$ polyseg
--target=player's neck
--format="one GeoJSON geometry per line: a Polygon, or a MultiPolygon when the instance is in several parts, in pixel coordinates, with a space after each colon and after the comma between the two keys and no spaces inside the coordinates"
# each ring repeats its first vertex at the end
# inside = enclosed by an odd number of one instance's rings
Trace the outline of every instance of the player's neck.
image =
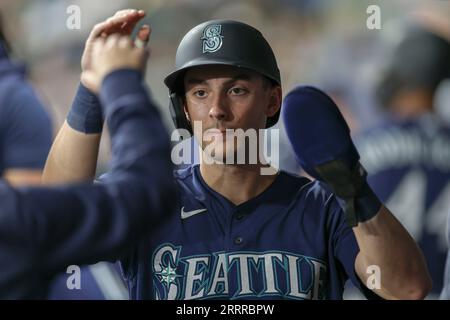
{"type": "MultiPolygon", "coordinates": [[[[260,164],[248,165],[236,165],[210,164],[200,163],[200,172],[204,180],[208,185],[211,188],[222,195],[236,205],[243,203],[255,197],[260,194],[270,186],[274,181],[277,175],[278,174],[266,175],[261,174],[261,170],[264,166],[260,164]]],[[[274,168],[272,172],[277,172],[274,168]]]]}

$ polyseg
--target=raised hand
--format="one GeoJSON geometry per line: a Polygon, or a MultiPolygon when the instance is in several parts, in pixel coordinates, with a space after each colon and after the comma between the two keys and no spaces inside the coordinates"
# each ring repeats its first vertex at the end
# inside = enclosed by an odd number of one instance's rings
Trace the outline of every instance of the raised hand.
{"type": "MultiPolygon", "coordinates": [[[[121,10],[117,12],[111,17],[102,22],[99,23],[94,26],[86,42],[84,51],[82,56],[81,63],[82,72],[81,75],[81,81],[83,85],[92,91],[96,91],[90,85],[89,81],[86,81],[86,76],[92,68],[92,59],[93,45],[96,40],[100,38],[104,39],[113,34],[117,34],[125,36],[130,36],[137,23],[145,16],[145,12],[142,10],[127,9],[125,10],[121,10]]],[[[137,33],[136,45],[143,48],[148,41],[151,31],[150,27],[147,25],[143,25],[137,33]]]]}
{"type": "Polygon", "coordinates": [[[147,48],[136,47],[129,36],[123,36],[116,34],[112,34],[105,39],[101,38],[94,41],[92,45],[92,51],[91,56],[92,64],[88,71],[84,72],[84,80],[86,84],[93,92],[98,93],[102,82],[105,76],[114,71],[120,69],[135,69],[142,72],[145,67],[146,61],[148,57],[148,52],[147,48]]]}

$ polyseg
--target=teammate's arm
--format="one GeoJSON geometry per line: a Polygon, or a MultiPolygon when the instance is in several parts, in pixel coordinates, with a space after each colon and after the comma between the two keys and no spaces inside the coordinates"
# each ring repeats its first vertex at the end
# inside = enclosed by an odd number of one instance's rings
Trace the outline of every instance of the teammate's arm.
{"type": "Polygon", "coordinates": [[[379,267],[381,288],[373,291],[380,296],[387,299],[423,299],[431,289],[431,279],[428,273],[425,260],[421,251],[413,239],[401,224],[389,210],[383,205],[378,213],[371,219],[365,222],[360,223],[353,228],[360,250],[355,263],[355,269],[360,279],[365,283],[372,273],[367,270],[372,270],[369,266],[375,266],[379,267]]]}
{"type": "MultiPolygon", "coordinates": [[[[125,35],[130,35],[137,22],[146,14],[142,11],[128,9],[119,11],[112,17],[94,26],[86,42],[81,63],[82,71],[80,84],[67,119],[62,126],[58,133],[52,146],[45,165],[42,179],[45,184],[55,184],[67,182],[92,181],[95,175],[99,147],[103,123],[103,117],[99,101],[91,86],[86,80],[86,75],[92,70],[92,56],[93,44],[96,39],[103,38],[115,33],[125,35]]],[[[143,26],[138,34],[139,40],[148,41],[150,30],[147,26],[143,26]]]]}
{"type": "Polygon", "coordinates": [[[67,182],[73,182],[92,181],[95,176],[101,133],[96,133],[86,134],[71,128],[65,120],[53,143],[48,156],[42,176],[42,180],[44,184],[55,184],[67,182]]]}
{"type": "Polygon", "coordinates": [[[33,279],[39,276],[48,277],[70,264],[82,264],[117,258],[153,227],[168,217],[176,198],[170,158],[170,141],[156,108],[151,102],[142,83],[142,68],[141,61],[145,58],[144,49],[132,48],[131,40],[110,36],[107,45],[100,46],[99,61],[108,62],[89,75],[89,81],[94,87],[104,78],[100,94],[112,139],[112,155],[110,175],[99,185],[82,184],[66,187],[14,189],[0,181],[0,295],[7,294],[15,280],[33,279]]]}

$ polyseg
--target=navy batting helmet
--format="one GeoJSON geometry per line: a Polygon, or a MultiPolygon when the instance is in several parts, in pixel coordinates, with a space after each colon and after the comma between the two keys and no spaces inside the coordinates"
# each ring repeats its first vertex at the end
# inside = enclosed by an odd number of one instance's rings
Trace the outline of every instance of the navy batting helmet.
{"type": "MultiPolygon", "coordinates": [[[[269,44],[258,30],[244,23],[231,20],[213,20],[202,23],[190,30],[181,41],[177,49],[175,70],[166,77],[164,81],[169,89],[171,115],[176,127],[187,129],[192,133],[192,128],[184,113],[181,97],[184,93],[183,77],[185,73],[189,68],[206,65],[228,65],[253,70],[268,78],[277,85],[281,85],[280,72],[273,52],[269,44]]],[[[273,126],[278,121],[279,113],[267,119],[266,128],[273,126]]]]}

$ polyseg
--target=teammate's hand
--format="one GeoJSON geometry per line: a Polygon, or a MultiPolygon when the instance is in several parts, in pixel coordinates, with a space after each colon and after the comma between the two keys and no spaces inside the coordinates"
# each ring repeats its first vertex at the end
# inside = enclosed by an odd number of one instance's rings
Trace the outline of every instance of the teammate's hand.
{"type": "MultiPolygon", "coordinates": [[[[81,75],[81,83],[93,92],[94,90],[86,80],[86,76],[91,71],[92,65],[92,55],[94,42],[99,39],[105,39],[112,34],[126,35],[129,36],[132,32],[138,22],[145,16],[145,12],[142,10],[127,9],[125,10],[121,10],[115,13],[115,15],[102,22],[95,25],[90,34],[86,42],[84,51],[82,56],[81,63],[82,72],[81,75]]],[[[148,42],[151,30],[148,25],[143,25],[138,32],[135,45],[139,47],[144,47],[147,42],[148,42]]]]}
{"type": "Polygon", "coordinates": [[[110,73],[119,69],[135,69],[143,73],[148,55],[148,49],[136,47],[129,36],[121,36],[117,34],[114,34],[105,39],[100,38],[94,41],[92,45],[91,60],[91,65],[88,71],[85,71],[84,76],[84,80],[87,87],[91,89],[94,93],[98,93],[103,79],[110,73]]]}

